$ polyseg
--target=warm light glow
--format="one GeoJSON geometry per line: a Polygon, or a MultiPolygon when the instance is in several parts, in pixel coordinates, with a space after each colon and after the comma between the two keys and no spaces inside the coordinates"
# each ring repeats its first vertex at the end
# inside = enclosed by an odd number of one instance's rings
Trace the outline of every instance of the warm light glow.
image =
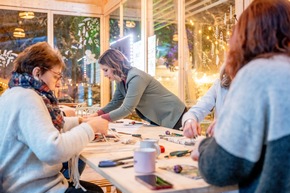
{"type": "Polygon", "coordinates": [[[136,25],[137,24],[133,21],[126,21],[126,27],[129,28],[134,28],[136,25]]]}
{"type": "Polygon", "coordinates": [[[190,22],[193,27],[194,23],[191,19],[190,21],[190,22]]]}
{"type": "Polygon", "coordinates": [[[32,19],[36,16],[34,16],[34,12],[30,12],[26,11],[28,12],[21,12],[19,13],[19,17],[25,19],[32,19]]]}
{"type": "Polygon", "coordinates": [[[25,33],[23,29],[21,28],[15,28],[14,33],[13,31],[13,36],[16,37],[22,38],[25,37],[25,33]]]}
{"type": "Polygon", "coordinates": [[[174,34],[173,37],[173,41],[178,41],[178,34],[174,34]]]}
{"type": "Polygon", "coordinates": [[[211,84],[215,83],[214,82],[218,77],[219,73],[214,74],[210,75],[208,75],[205,73],[201,76],[203,77],[198,77],[196,73],[194,73],[194,75],[192,77],[196,83],[198,85],[211,84]]]}

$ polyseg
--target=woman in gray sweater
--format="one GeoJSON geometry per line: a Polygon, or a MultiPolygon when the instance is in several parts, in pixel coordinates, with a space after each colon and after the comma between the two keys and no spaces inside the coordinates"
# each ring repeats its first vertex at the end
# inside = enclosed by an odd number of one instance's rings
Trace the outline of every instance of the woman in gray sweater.
{"type": "Polygon", "coordinates": [[[289,95],[290,89],[290,0],[254,0],[242,14],[234,30],[226,63],[226,70],[233,79],[222,110],[216,122],[214,137],[207,138],[200,143],[198,151],[192,154],[193,159],[198,160],[200,173],[208,183],[218,186],[224,186],[238,183],[240,193],[284,193],[290,191],[290,173],[286,168],[290,168],[290,121],[289,117],[290,105],[289,95]]]}
{"type": "Polygon", "coordinates": [[[109,49],[99,57],[100,68],[103,70],[105,76],[111,80],[116,82],[116,88],[112,99],[105,107],[100,110],[97,114],[110,121],[115,121],[131,114],[135,110],[138,115],[143,119],[155,125],[162,126],[175,129],[179,129],[181,126],[181,119],[186,110],[184,103],[175,95],[168,90],[158,81],[148,74],[134,67],[132,67],[126,57],[119,51],[115,49],[109,49]]]}

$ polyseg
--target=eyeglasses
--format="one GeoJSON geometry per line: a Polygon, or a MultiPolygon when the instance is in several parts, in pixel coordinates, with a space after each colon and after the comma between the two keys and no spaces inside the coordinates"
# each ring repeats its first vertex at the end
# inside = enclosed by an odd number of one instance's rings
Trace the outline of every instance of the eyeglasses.
{"type": "Polygon", "coordinates": [[[58,81],[63,78],[63,74],[61,73],[56,72],[52,70],[45,67],[44,69],[48,70],[49,71],[58,76],[59,77],[55,77],[56,80],[58,81]]]}

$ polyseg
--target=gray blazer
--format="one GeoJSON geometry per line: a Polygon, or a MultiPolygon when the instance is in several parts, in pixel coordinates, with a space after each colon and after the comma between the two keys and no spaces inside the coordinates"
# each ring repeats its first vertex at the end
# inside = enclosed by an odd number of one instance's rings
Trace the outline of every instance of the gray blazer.
{"type": "Polygon", "coordinates": [[[153,122],[159,125],[164,127],[173,128],[180,118],[185,109],[184,103],[175,95],[168,90],[158,81],[148,74],[134,67],[129,70],[125,84],[121,82],[116,83],[116,89],[112,99],[105,107],[100,109],[106,113],[109,113],[111,120],[114,121],[125,117],[132,113],[135,109],[144,115],[148,119],[153,122]]]}

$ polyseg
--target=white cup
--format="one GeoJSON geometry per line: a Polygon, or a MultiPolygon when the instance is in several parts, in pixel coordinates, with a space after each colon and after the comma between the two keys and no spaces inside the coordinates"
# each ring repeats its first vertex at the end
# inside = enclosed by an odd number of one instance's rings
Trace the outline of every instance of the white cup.
{"type": "Polygon", "coordinates": [[[147,174],[155,172],[156,153],[156,150],[153,148],[136,148],[134,151],[134,166],[135,172],[147,174]]]}
{"type": "Polygon", "coordinates": [[[158,139],[154,139],[148,138],[146,139],[145,139],[141,141],[140,142],[140,148],[152,148],[156,149],[156,158],[160,155],[161,151],[159,146],[158,144],[159,140],[158,139]]]}

